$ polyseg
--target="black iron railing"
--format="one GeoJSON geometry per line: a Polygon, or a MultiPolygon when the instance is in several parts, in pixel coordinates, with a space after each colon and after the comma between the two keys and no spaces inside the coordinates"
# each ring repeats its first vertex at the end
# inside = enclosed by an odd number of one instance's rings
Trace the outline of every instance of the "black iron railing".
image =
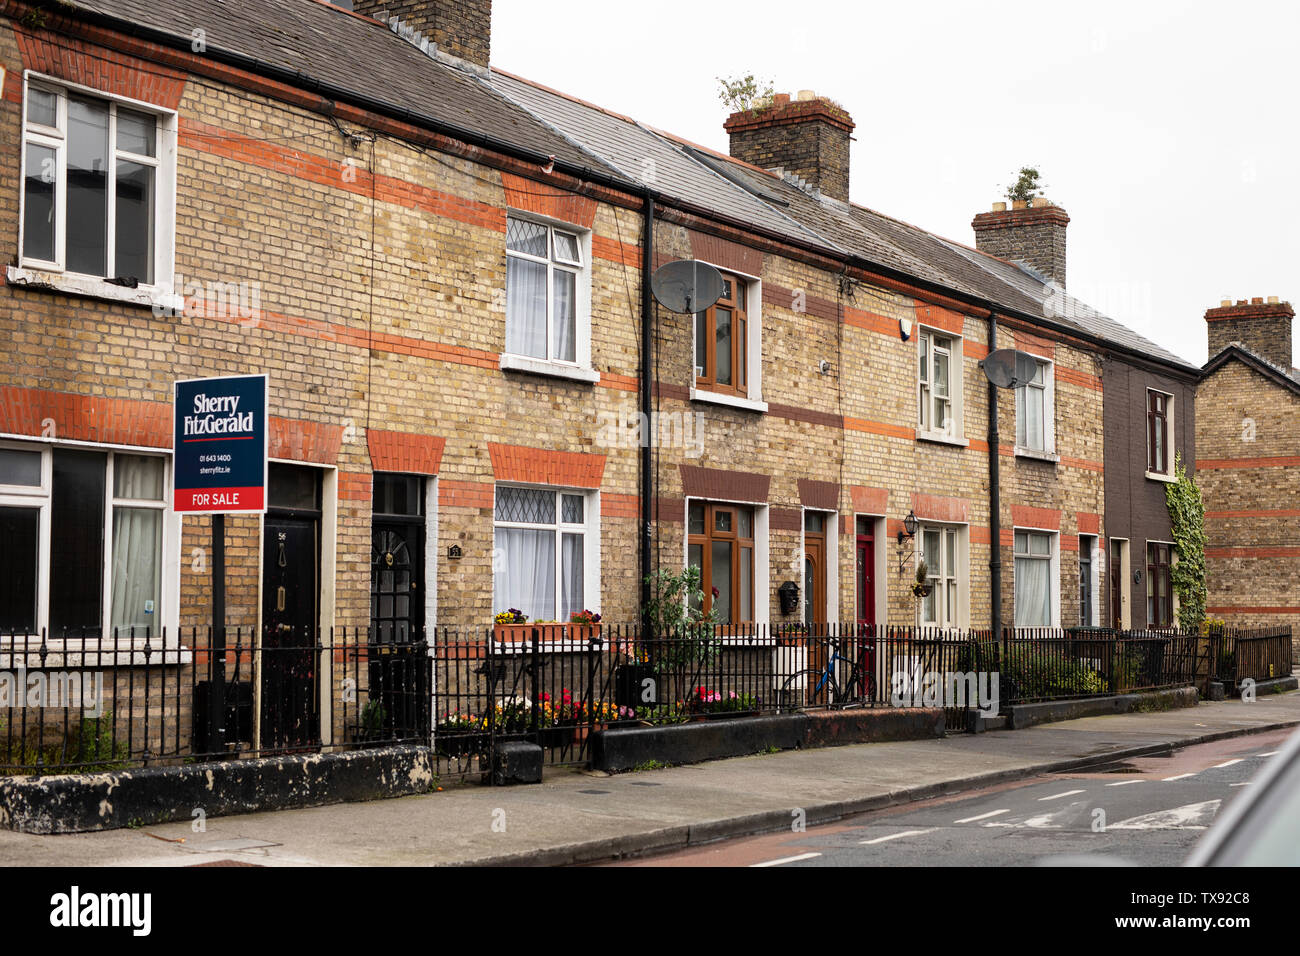
{"type": "Polygon", "coordinates": [[[831,708],[944,707],[949,727],[961,728],[972,709],[991,716],[1019,703],[1094,696],[1290,674],[1291,629],[1220,629],[1205,636],[1166,631],[1121,632],[1105,629],[956,630],[858,625],[727,625],[649,633],[638,626],[541,624],[465,630],[438,629],[401,642],[377,640],[367,628],[308,632],[227,627],[222,651],[213,651],[210,631],[190,628],[177,635],[132,631],[0,636],[0,773],[21,774],[81,771],[415,743],[433,746],[440,773],[465,774],[486,769],[496,745],[523,739],[542,745],[548,762],[586,764],[595,732],[623,726],[649,726],[831,708]]]}
{"type": "Polygon", "coordinates": [[[284,629],[258,634],[255,629],[228,627],[222,651],[213,651],[210,629],[185,629],[177,635],[125,629],[106,637],[90,630],[47,635],[0,635],[0,774],[74,772],[295,753],[309,753],[401,743],[428,743],[433,662],[425,642],[372,643],[366,628],[304,633],[284,629]]]}
{"type": "Polygon", "coordinates": [[[1293,668],[1292,632],[1290,627],[1247,628],[1227,626],[1211,626],[1207,631],[1209,679],[1221,682],[1234,689],[1247,678],[1258,681],[1291,675],[1293,668]]]}

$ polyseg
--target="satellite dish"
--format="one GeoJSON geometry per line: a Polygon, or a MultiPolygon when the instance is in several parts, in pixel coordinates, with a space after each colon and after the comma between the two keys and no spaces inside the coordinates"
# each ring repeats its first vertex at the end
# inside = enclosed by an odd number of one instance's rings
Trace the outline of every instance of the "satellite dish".
{"type": "Polygon", "coordinates": [[[991,383],[1000,388],[1014,388],[1031,382],[1037,373],[1038,359],[1027,353],[1016,349],[1006,348],[990,352],[981,364],[986,376],[991,383]]]}
{"type": "Polygon", "coordinates": [[[651,281],[652,292],[656,300],[665,308],[675,313],[693,313],[705,310],[715,304],[723,293],[723,279],[718,270],[712,266],[698,260],[679,260],[665,264],[656,270],[651,281]]]}

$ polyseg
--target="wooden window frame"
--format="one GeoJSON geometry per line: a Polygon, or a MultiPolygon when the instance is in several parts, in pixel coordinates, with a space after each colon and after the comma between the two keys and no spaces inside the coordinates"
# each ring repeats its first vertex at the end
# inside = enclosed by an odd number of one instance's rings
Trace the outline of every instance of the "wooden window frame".
{"type": "Polygon", "coordinates": [[[1148,541],[1147,546],[1147,608],[1148,626],[1155,628],[1168,628],[1174,626],[1172,581],[1170,571],[1172,564],[1172,545],[1164,542],[1148,541]],[[1157,585],[1162,580],[1164,584],[1164,598],[1160,597],[1160,591],[1157,585]],[[1163,563],[1161,560],[1163,550],[1163,563]]]}
{"type": "Polygon", "coordinates": [[[748,338],[751,333],[748,308],[752,292],[749,280],[737,274],[721,271],[724,282],[724,296],[708,309],[695,314],[693,324],[693,347],[696,388],[703,391],[745,397],[749,396],[748,338]],[[730,384],[717,382],[717,342],[716,321],[718,307],[729,309],[732,314],[732,327],[730,355],[733,380],[730,384]],[[699,346],[702,322],[705,345],[704,363],[700,363],[699,346]],[[731,283],[731,296],[725,295],[725,285],[731,283]]]}
{"type": "Polygon", "coordinates": [[[1157,475],[1167,475],[1171,473],[1170,463],[1171,459],[1169,443],[1169,414],[1174,396],[1155,389],[1148,389],[1146,413],[1147,425],[1147,472],[1157,475]],[[1157,460],[1157,435],[1159,435],[1159,460],[1157,460]]]}
{"type": "Polygon", "coordinates": [[[733,557],[730,573],[730,592],[733,604],[727,624],[752,623],[759,598],[755,584],[757,556],[753,534],[758,519],[757,510],[754,506],[699,500],[690,500],[687,507],[687,559],[689,563],[690,546],[700,546],[701,588],[704,596],[702,609],[706,614],[713,608],[712,542],[727,541],[733,543],[733,557]],[[750,616],[743,618],[739,616],[741,552],[750,551],[750,616]],[[692,508],[703,508],[703,533],[690,533],[692,508]],[[716,515],[722,512],[731,512],[731,531],[716,531],[716,515]],[[750,519],[750,537],[742,537],[739,533],[740,512],[748,512],[750,519]]]}

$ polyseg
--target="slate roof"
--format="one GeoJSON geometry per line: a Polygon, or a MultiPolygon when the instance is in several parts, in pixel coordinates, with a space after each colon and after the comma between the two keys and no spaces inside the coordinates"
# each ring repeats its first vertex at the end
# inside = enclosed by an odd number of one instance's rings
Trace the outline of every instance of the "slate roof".
{"type": "Polygon", "coordinates": [[[496,70],[492,77],[494,86],[564,135],[596,154],[628,178],[685,201],[804,242],[818,242],[819,236],[773,205],[689,157],[681,148],[632,120],[496,70]]]}
{"type": "Polygon", "coordinates": [[[351,91],[364,100],[398,111],[408,109],[488,138],[506,142],[623,183],[648,187],[678,200],[801,243],[819,245],[832,254],[851,254],[966,296],[983,299],[1027,316],[1041,316],[1188,372],[1200,369],[1052,286],[1029,268],[990,256],[866,208],[813,195],[779,177],[589,104],[498,70],[486,78],[433,59],[377,22],[315,0],[72,0],[72,7],[169,33],[188,42],[194,29],[203,29],[209,50],[237,54],[298,74],[305,89],[321,81],[351,91]]]}
{"type": "Polygon", "coordinates": [[[1282,367],[1261,355],[1240,342],[1231,342],[1207,362],[1202,368],[1203,375],[1207,377],[1215,372],[1229,361],[1235,358],[1269,378],[1300,395],[1300,369],[1282,367]]]}
{"type": "Polygon", "coordinates": [[[609,176],[610,168],[551,129],[475,75],[437,61],[378,22],[314,0],[72,0],[77,8],[184,37],[187,47],[194,29],[203,29],[208,52],[221,51],[239,54],[303,75],[304,81],[318,80],[351,90],[373,102],[430,115],[484,136],[493,137],[609,176]]]}

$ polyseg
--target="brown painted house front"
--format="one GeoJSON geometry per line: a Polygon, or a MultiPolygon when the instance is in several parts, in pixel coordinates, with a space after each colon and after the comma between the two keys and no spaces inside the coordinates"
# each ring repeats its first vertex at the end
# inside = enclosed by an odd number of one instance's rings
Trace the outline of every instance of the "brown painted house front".
{"type": "Polygon", "coordinates": [[[1129,628],[1173,626],[1177,621],[1166,569],[1172,557],[1172,531],[1165,493],[1177,458],[1191,476],[1195,465],[1195,428],[1196,374],[1178,374],[1167,366],[1153,367],[1112,356],[1103,366],[1105,459],[1106,572],[1102,589],[1103,614],[1098,624],[1129,628]],[[1153,426],[1158,427],[1162,411],[1167,447],[1153,448],[1153,426]],[[1159,450],[1164,461],[1152,461],[1159,450]]]}

